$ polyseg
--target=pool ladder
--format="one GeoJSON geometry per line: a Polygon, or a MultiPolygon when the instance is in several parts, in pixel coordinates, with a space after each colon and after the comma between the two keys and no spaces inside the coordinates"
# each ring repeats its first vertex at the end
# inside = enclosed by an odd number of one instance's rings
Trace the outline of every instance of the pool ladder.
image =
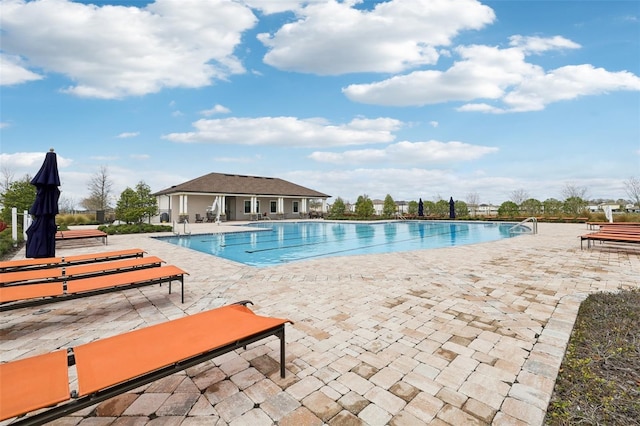
{"type": "Polygon", "coordinates": [[[511,234],[522,233],[526,233],[537,234],[537,218],[535,217],[530,217],[526,219],[515,225],[509,229],[509,233],[511,234]],[[532,226],[530,232],[516,231],[514,230],[528,222],[532,222],[532,226]]]}
{"type": "MultiPolygon", "coordinates": [[[[188,220],[185,219],[183,223],[183,234],[186,235],[191,235],[191,233],[190,229],[188,225],[188,220]]],[[[179,236],[181,235],[180,230],[179,232],[178,225],[179,225],[174,219],[173,224],[173,234],[179,236]]]]}

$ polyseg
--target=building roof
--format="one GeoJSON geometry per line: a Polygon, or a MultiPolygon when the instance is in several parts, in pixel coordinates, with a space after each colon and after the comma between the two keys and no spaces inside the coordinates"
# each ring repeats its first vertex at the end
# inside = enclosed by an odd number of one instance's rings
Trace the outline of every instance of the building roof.
{"type": "Polygon", "coordinates": [[[292,183],[278,178],[217,173],[211,173],[177,185],[173,186],[155,193],[152,195],[168,195],[178,193],[200,193],[230,195],[247,195],[301,197],[314,198],[328,198],[332,196],[292,183]]]}

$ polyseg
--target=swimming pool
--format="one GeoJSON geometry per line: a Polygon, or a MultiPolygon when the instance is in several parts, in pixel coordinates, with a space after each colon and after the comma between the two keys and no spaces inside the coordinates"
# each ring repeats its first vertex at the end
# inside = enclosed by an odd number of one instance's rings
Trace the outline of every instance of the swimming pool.
{"type": "Polygon", "coordinates": [[[454,246],[493,241],[513,237],[529,230],[521,225],[513,232],[514,223],[421,221],[366,223],[312,221],[308,222],[267,222],[248,224],[257,230],[219,234],[208,234],[186,235],[154,238],[170,243],[252,266],[261,267],[272,266],[284,263],[322,257],[385,253],[454,246]]]}

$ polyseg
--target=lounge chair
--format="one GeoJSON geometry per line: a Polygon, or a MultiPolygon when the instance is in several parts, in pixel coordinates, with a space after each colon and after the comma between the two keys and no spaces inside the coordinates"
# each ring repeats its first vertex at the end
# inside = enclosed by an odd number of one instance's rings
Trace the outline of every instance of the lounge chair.
{"type": "Polygon", "coordinates": [[[10,285],[25,284],[44,281],[59,281],[120,272],[141,268],[158,267],[165,261],[155,256],[148,257],[142,257],[92,263],[55,268],[24,270],[12,272],[5,272],[0,275],[0,286],[10,285]]]}
{"type": "Polygon", "coordinates": [[[91,296],[110,292],[169,282],[169,292],[171,295],[171,281],[181,281],[181,300],[184,304],[184,276],[186,272],[173,265],[168,265],[103,275],[62,281],[45,282],[23,285],[0,286],[0,312],[72,299],[91,296]]]}
{"type": "Polygon", "coordinates": [[[586,234],[580,236],[581,246],[581,250],[583,247],[583,241],[587,240],[587,247],[591,248],[591,241],[625,243],[636,244],[640,244],[640,227],[637,229],[623,229],[619,228],[613,229],[608,228],[601,231],[586,234]]]}
{"type": "Polygon", "coordinates": [[[271,336],[280,338],[280,376],[285,378],[285,324],[291,320],[257,315],[246,306],[250,300],[204,312],[69,348],[0,364],[0,421],[20,416],[12,425],[41,425],[206,361],[271,336]],[[70,392],[69,367],[75,366],[77,374],[77,389],[70,392]],[[52,406],[44,411],[28,415],[34,411],[52,406]]]}
{"type": "Polygon", "coordinates": [[[40,258],[33,258],[3,261],[0,262],[0,272],[6,272],[22,270],[31,270],[36,269],[58,267],[104,261],[137,257],[142,257],[146,251],[138,248],[127,249],[97,253],[75,255],[62,257],[40,258]]]}
{"type": "Polygon", "coordinates": [[[87,230],[76,230],[58,231],[55,236],[56,241],[70,240],[83,239],[93,238],[97,238],[101,239],[104,245],[107,245],[107,238],[108,234],[102,231],[98,230],[89,229],[87,230]]]}
{"type": "Polygon", "coordinates": [[[196,213],[195,216],[195,223],[203,223],[203,218],[200,214],[196,213]]]}
{"type": "Polygon", "coordinates": [[[586,222],[589,229],[594,229],[601,228],[604,226],[609,226],[634,227],[638,227],[639,230],[640,228],[640,222],[586,222]]]}

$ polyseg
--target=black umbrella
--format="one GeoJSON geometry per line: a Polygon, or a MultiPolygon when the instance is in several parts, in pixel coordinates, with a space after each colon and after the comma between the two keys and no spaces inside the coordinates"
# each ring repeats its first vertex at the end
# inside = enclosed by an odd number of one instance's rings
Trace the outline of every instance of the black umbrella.
{"type": "Polygon", "coordinates": [[[451,196],[449,203],[449,216],[452,220],[453,219],[456,217],[455,212],[455,203],[452,197],[451,196]]]}
{"type": "Polygon", "coordinates": [[[59,213],[58,204],[60,193],[58,188],[60,185],[57,163],[57,158],[55,153],[52,148],[46,155],[43,163],[39,171],[30,183],[36,187],[36,198],[34,203],[29,210],[29,213],[35,217],[31,225],[27,230],[26,257],[34,258],[55,257],[55,236],[57,229],[55,221],[55,216],[59,213]]]}
{"type": "Polygon", "coordinates": [[[420,197],[418,205],[418,215],[419,217],[423,217],[424,215],[424,205],[422,200],[420,197]]]}

